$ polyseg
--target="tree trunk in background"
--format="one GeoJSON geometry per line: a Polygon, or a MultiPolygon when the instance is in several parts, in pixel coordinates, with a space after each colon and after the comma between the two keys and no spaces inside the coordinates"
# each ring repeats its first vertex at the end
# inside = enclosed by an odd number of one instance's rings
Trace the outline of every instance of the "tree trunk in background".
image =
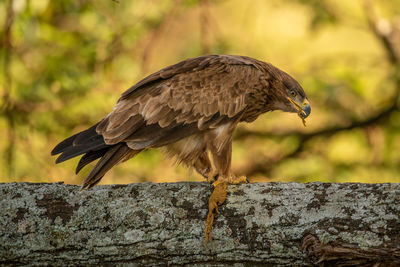
{"type": "Polygon", "coordinates": [[[346,263],[363,266],[400,266],[400,184],[262,183],[248,184],[228,187],[227,201],[220,208],[220,214],[215,217],[212,241],[204,248],[204,229],[212,186],[205,183],[189,183],[161,184],[148,183],[124,185],[99,186],[89,191],[80,192],[78,186],[55,184],[40,184],[22,183],[0,184],[0,264],[19,265],[148,265],[233,266],[312,266],[318,263],[322,266],[339,266],[346,263]]]}

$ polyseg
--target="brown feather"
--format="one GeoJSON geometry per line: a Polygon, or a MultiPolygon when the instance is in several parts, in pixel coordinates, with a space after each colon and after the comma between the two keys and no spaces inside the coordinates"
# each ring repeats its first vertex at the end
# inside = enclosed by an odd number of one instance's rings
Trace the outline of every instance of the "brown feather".
{"type": "Polygon", "coordinates": [[[138,114],[131,117],[124,123],[112,129],[113,130],[108,130],[104,132],[102,132],[104,139],[107,144],[114,144],[118,143],[122,141],[132,134],[138,129],[145,124],[145,120],[142,116],[138,114]]]}
{"type": "Polygon", "coordinates": [[[126,155],[130,152],[130,148],[121,142],[120,144],[114,146],[107,151],[102,158],[98,161],[96,165],[85,179],[82,184],[82,189],[89,189],[98,183],[107,171],[124,159],[126,155]]]}

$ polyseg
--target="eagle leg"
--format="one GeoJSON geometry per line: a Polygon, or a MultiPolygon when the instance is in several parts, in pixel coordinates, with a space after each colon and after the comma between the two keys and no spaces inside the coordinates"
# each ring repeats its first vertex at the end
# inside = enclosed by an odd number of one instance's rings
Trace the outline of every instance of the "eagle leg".
{"type": "Polygon", "coordinates": [[[207,179],[208,184],[209,183],[215,182],[218,177],[218,172],[212,168],[212,166],[210,160],[208,156],[207,151],[203,151],[199,156],[194,163],[193,166],[197,172],[201,175],[206,179],[207,179]]]}
{"type": "Polygon", "coordinates": [[[231,166],[232,144],[232,138],[231,133],[225,135],[225,138],[218,138],[218,136],[206,136],[210,138],[208,138],[207,146],[211,153],[218,178],[213,184],[214,186],[214,190],[209,199],[209,210],[208,212],[205,230],[205,246],[207,246],[208,241],[212,241],[211,232],[212,228],[214,219],[214,211],[219,213],[218,209],[218,205],[222,205],[226,199],[227,189],[227,184],[236,184],[240,183],[247,182],[247,178],[243,176],[238,177],[231,174],[231,166]]]}

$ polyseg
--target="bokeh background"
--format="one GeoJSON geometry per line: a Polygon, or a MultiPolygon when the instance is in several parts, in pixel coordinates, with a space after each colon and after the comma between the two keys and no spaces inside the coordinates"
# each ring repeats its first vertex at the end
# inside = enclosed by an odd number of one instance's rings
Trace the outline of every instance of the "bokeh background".
{"type": "MultiPolygon", "coordinates": [[[[61,181],[78,185],[91,169],[87,167],[78,175],[73,174],[78,158],[55,166],[49,151],[61,140],[94,124],[110,111],[122,92],[148,74],[187,58],[207,54],[234,54],[245,55],[269,62],[289,73],[298,80],[307,93],[312,105],[312,112],[305,129],[296,114],[274,112],[263,115],[255,123],[239,125],[235,134],[233,153],[233,169],[236,174],[247,174],[251,182],[273,181],[388,182],[400,182],[400,120],[399,103],[400,81],[400,1],[344,0],[201,0],[99,0],[95,1],[75,0],[0,0],[0,106],[0,182],[50,182],[61,181]]],[[[203,181],[201,177],[168,159],[158,150],[150,150],[111,170],[100,183],[203,181]]]]}

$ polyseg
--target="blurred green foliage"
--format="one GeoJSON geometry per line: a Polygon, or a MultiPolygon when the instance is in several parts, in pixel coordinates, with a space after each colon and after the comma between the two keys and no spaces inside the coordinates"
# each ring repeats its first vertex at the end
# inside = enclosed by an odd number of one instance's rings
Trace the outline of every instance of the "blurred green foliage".
{"type": "MultiPolygon", "coordinates": [[[[79,176],[73,175],[78,158],[56,166],[49,152],[59,141],[97,122],[110,111],[121,93],[143,77],[167,65],[202,54],[237,54],[251,56],[271,63],[293,75],[305,89],[312,104],[312,112],[305,129],[295,114],[275,112],[264,115],[252,124],[243,124],[238,129],[234,140],[233,170],[239,174],[248,174],[251,181],[269,181],[400,182],[400,116],[398,101],[400,86],[400,1],[367,1],[325,0],[245,1],[177,0],[93,1],[7,0],[0,2],[0,36],[1,40],[0,81],[1,110],[0,119],[0,154],[0,182],[23,181],[45,182],[62,180],[68,183],[79,183],[91,168],[85,168],[79,176]],[[390,53],[398,57],[391,61],[390,53]]],[[[134,159],[115,168],[103,179],[103,183],[123,183],[145,181],[203,180],[198,175],[180,167],[174,167],[172,159],[164,159],[159,150],[144,151],[134,159]]]]}

